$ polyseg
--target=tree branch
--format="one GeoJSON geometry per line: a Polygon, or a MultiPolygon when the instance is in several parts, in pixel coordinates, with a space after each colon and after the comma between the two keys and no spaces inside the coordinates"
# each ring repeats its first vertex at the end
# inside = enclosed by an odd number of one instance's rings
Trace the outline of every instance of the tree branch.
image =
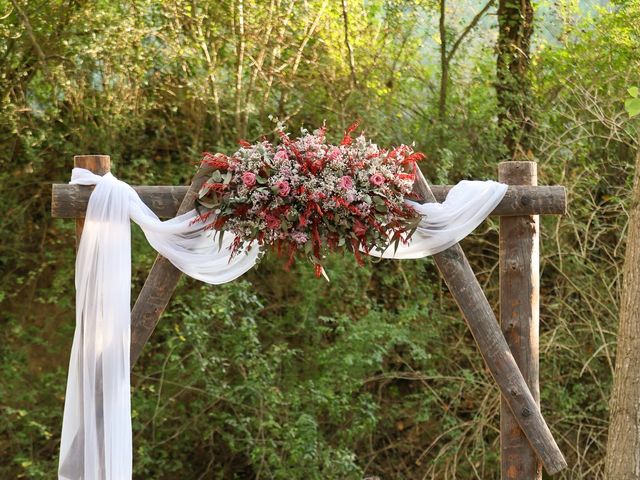
{"type": "Polygon", "coordinates": [[[489,0],[485,6],[481,9],[467,26],[455,42],[450,50],[447,55],[447,62],[450,62],[458,48],[466,37],[475,27],[479,22],[484,15],[495,2],[495,0],[489,0]]]}
{"type": "Polygon", "coordinates": [[[16,0],[11,0],[12,4],[22,21],[38,58],[41,62],[45,62],[46,57],[43,51],[39,45],[37,41],[33,30],[29,20],[27,16],[24,12],[19,5],[16,0]]]}
{"type": "MultiPolygon", "coordinates": [[[[440,122],[444,123],[446,116],[446,112],[447,92],[449,80],[449,66],[450,58],[447,54],[446,22],[446,0],[440,0],[439,9],[439,28],[440,50],[440,60],[441,68],[440,85],[438,109],[440,122]]],[[[439,131],[439,146],[442,147],[444,140],[442,128],[439,131]]]]}
{"type": "Polygon", "coordinates": [[[347,7],[347,0],[342,0],[342,10],[344,29],[344,36],[345,44],[347,48],[349,56],[349,64],[351,75],[352,87],[356,88],[357,84],[357,80],[356,76],[355,67],[354,52],[349,40],[348,18],[347,7]]]}

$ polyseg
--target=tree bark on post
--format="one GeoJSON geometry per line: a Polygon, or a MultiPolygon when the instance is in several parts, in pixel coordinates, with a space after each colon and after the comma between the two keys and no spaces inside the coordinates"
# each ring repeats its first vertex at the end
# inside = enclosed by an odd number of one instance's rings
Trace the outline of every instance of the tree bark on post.
{"type": "Polygon", "coordinates": [[[632,196],[629,208],[629,218],[628,233],[623,272],[622,298],[620,304],[620,318],[613,389],[611,404],[611,410],[605,466],[605,478],[609,480],[640,480],[640,374],[640,299],[640,216],[640,146],[637,152],[632,196]]]}
{"type": "MultiPolygon", "coordinates": [[[[534,215],[520,216],[500,217],[500,323],[508,345],[521,372],[538,406],[540,401],[539,380],[539,215],[534,215]]],[[[539,460],[517,422],[505,399],[501,397],[500,421],[501,475],[502,480],[542,480],[542,466],[539,460]]],[[[511,161],[499,164],[499,181],[511,185],[537,185],[537,166],[535,162],[517,162],[511,161]]]]}
{"type": "MultiPolygon", "coordinates": [[[[106,155],[76,155],[74,158],[74,168],[83,168],[90,171],[95,174],[100,175],[104,175],[110,171],[110,156],[106,155]]],[[[78,249],[84,225],[84,218],[76,218],[76,250],[78,249]]]]}

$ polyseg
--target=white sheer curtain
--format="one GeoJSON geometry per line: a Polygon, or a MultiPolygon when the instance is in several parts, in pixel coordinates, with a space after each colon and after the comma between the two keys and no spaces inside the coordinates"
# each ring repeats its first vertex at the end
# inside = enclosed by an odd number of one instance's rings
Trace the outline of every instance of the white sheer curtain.
{"type": "Polygon", "coordinates": [[[423,217],[407,245],[400,244],[395,251],[392,245],[383,252],[376,250],[370,251],[371,255],[384,258],[403,259],[414,259],[421,258],[435,254],[445,250],[461,240],[474,230],[493,210],[503,198],[507,190],[507,185],[493,181],[461,181],[451,189],[443,203],[431,203],[421,204],[408,200],[404,201],[411,206],[423,217]]]}
{"type": "Polygon", "coordinates": [[[72,184],[97,185],[90,198],[76,261],[76,326],[71,355],[64,412],[59,469],[59,480],[117,480],[130,479],[132,470],[132,440],[130,406],[130,313],[131,257],[130,219],[139,224],[151,245],[187,275],[212,284],[218,284],[232,281],[254,266],[258,252],[257,248],[229,259],[229,247],[234,236],[226,235],[221,249],[210,237],[213,232],[205,229],[205,224],[193,221],[197,214],[192,211],[163,223],[141,200],[132,188],[110,174],[100,177],[84,169],[75,168],[72,173],[72,184]]]}
{"type": "MultiPolygon", "coordinates": [[[[132,437],[130,407],[130,311],[131,255],[130,219],[139,224],[150,244],[185,274],[210,284],[222,284],[236,279],[254,266],[258,255],[258,247],[230,259],[229,247],[235,236],[227,233],[221,247],[211,237],[214,232],[201,222],[192,222],[198,216],[194,210],[163,223],[141,200],[132,188],[112,175],[98,176],[84,169],[74,168],[71,184],[96,185],[88,204],[83,232],[76,260],[76,327],[71,354],[63,421],[59,473],[59,480],[128,480],[132,474],[132,437]]],[[[417,230],[408,245],[400,245],[397,251],[371,252],[385,258],[420,258],[444,250],[469,234],[495,207],[503,197],[507,186],[494,182],[464,181],[455,186],[442,204],[412,204],[423,217],[417,230]]]]}

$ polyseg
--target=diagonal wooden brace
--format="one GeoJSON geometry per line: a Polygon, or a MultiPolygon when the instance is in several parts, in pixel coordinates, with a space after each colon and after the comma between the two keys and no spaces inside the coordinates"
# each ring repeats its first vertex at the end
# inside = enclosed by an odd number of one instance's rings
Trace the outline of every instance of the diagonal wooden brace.
{"type": "MultiPolygon", "coordinates": [[[[434,260],[457,304],[462,312],[487,366],[519,425],[549,474],[554,474],[566,468],[567,464],[544,419],[523,377],[507,344],[495,315],[472,270],[460,245],[457,244],[434,256],[434,260]]],[[[429,203],[436,200],[425,178],[418,168],[413,190],[429,203]]]]}
{"type": "MultiPolygon", "coordinates": [[[[131,342],[130,359],[132,368],[139,357],[145,344],[151,335],[161,315],[165,310],[182,274],[177,268],[161,255],[157,255],[153,265],[132,310],[131,319],[131,342]]],[[[213,170],[205,165],[201,165],[194,177],[190,186],[178,209],[177,216],[193,209],[200,189],[213,170]]]]}

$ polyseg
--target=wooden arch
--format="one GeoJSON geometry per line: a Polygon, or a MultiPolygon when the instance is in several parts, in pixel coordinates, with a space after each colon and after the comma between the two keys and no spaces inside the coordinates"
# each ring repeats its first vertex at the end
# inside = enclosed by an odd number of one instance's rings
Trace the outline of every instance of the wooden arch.
{"type": "MultiPolygon", "coordinates": [[[[504,162],[499,165],[499,180],[509,185],[506,195],[491,214],[500,216],[500,325],[461,248],[458,244],[434,256],[434,260],[457,304],[462,312],[488,368],[501,391],[501,470],[503,480],[540,480],[543,465],[550,475],[565,469],[567,464],[541,413],[539,405],[539,214],[566,214],[566,192],[563,186],[537,186],[537,166],[535,162],[504,162]]],[[[132,368],[169,302],[182,273],[163,257],[158,255],[132,310],[131,323],[131,364],[132,368]]],[[[189,187],[173,186],[133,186],[141,198],[159,217],[170,218],[194,208],[196,197],[209,172],[206,166],[201,166],[189,187]]],[[[52,216],[58,218],[76,218],[76,241],[81,237],[87,204],[93,187],[54,183],[52,190],[52,216]]],[[[74,157],[74,165],[102,175],[110,171],[110,157],[105,155],[82,155],[74,157]]],[[[451,186],[430,186],[420,172],[413,188],[426,202],[442,201],[451,186]]]]}

